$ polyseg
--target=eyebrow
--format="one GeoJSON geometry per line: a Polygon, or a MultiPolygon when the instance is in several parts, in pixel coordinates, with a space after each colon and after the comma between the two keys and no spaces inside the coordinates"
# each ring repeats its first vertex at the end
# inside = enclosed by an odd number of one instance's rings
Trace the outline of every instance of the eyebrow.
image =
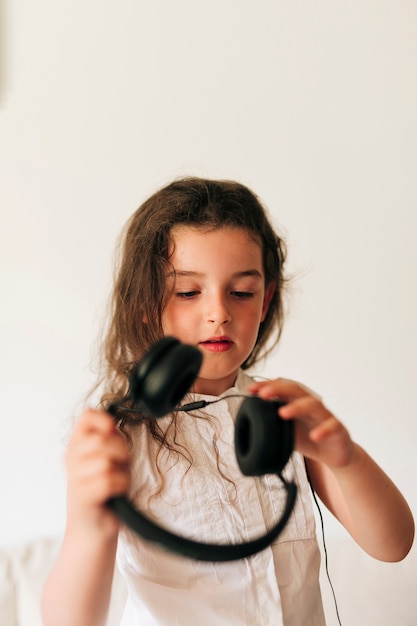
{"type": "MultiPolygon", "coordinates": [[[[166,275],[169,277],[200,277],[204,276],[204,273],[200,272],[184,270],[173,270],[166,275]]],[[[256,269],[247,269],[249,270],[244,270],[240,272],[236,272],[231,278],[252,277],[262,279],[261,273],[256,269]]]]}

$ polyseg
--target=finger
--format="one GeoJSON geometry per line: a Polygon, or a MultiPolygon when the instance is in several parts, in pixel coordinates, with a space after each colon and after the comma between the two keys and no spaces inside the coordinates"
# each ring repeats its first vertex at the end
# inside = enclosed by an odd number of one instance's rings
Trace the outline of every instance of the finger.
{"type": "Polygon", "coordinates": [[[118,461],[103,455],[96,455],[86,461],[74,464],[69,476],[69,487],[73,493],[78,493],[83,500],[94,502],[100,502],[113,495],[117,492],[126,492],[128,488],[130,480],[129,464],[126,462],[118,461]]]}
{"type": "Polygon", "coordinates": [[[341,424],[333,415],[325,421],[321,423],[311,430],[309,437],[313,442],[317,443],[321,442],[330,437],[336,434],[341,431],[341,424]]]}
{"type": "Polygon", "coordinates": [[[296,399],[282,406],[278,411],[280,416],[285,419],[294,419],[296,418],[306,420],[315,423],[325,421],[330,418],[333,417],[332,414],[316,396],[307,395],[296,399]]]}
{"type": "Polygon", "coordinates": [[[257,395],[262,398],[267,399],[275,399],[277,398],[282,401],[288,402],[296,398],[302,397],[306,395],[309,395],[319,399],[319,395],[304,385],[293,380],[282,378],[278,378],[273,380],[257,382],[248,386],[248,392],[257,395]]]}
{"type": "Polygon", "coordinates": [[[94,478],[109,477],[118,473],[128,474],[129,466],[127,461],[114,459],[108,456],[101,455],[97,455],[90,458],[85,462],[77,464],[71,474],[72,479],[77,480],[88,480],[94,478]]]}
{"type": "Polygon", "coordinates": [[[97,445],[103,445],[105,441],[117,440],[122,437],[119,428],[108,414],[90,409],[82,414],[78,420],[70,441],[68,451],[70,454],[72,450],[82,449],[83,444],[91,438],[91,446],[95,440],[97,445]]]}
{"type": "Polygon", "coordinates": [[[79,440],[78,444],[73,446],[68,449],[65,461],[67,470],[69,476],[91,475],[100,471],[106,472],[114,468],[121,468],[127,472],[130,470],[131,460],[130,452],[126,443],[120,436],[111,440],[105,439],[100,435],[92,434],[84,438],[79,440]]]}
{"type": "Polygon", "coordinates": [[[72,440],[68,449],[68,455],[78,458],[81,458],[96,454],[100,454],[107,455],[122,459],[129,456],[130,452],[127,443],[123,437],[119,432],[116,431],[105,435],[101,433],[95,432],[88,433],[83,436],[78,435],[77,439],[72,440]]]}
{"type": "Polygon", "coordinates": [[[113,418],[106,412],[93,409],[88,409],[82,413],[82,414],[78,420],[74,434],[75,435],[79,434],[82,436],[87,433],[96,432],[102,433],[103,435],[110,434],[118,430],[117,426],[113,418]]]}
{"type": "Polygon", "coordinates": [[[283,378],[276,378],[278,379],[264,381],[260,381],[252,383],[248,386],[248,392],[252,394],[257,395],[265,399],[271,398],[277,396],[279,392],[284,393],[289,383],[294,382],[283,378]]]}
{"type": "Polygon", "coordinates": [[[112,471],[84,476],[78,480],[72,481],[69,485],[70,492],[77,493],[77,500],[92,504],[104,504],[110,498],[117,495],[127,494],[129,490],[129,478],[127,473],[112,471]]]}

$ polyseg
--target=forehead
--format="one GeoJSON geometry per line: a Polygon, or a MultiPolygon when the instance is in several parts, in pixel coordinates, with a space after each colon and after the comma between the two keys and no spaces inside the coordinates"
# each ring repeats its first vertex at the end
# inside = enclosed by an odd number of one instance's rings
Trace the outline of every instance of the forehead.
{"type": "Polygon", "coordinates": [[[183,225],[173,227],[171,231],[170,262],[178,269],[192,269],[198,266],[209,266],[214,263],[223,265],[226,270],[228,266],[232,267],[241,266],[246,268],[253,267],[262,271],[262,250],[259,242],[252,233],[243,228],[229,227],[212,228],[183,225]]]}

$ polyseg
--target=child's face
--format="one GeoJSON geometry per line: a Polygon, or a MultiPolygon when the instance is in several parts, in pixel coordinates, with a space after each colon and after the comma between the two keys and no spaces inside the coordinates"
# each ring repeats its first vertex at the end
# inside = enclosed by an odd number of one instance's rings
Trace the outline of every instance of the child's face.
{"type": "Polygon", "coordinates": [[[172,231],[173,252],[170,259],[176,275],[168,275],[168,287],[174,287],[162,316],[163,334],[173,336],[183,342],[197,346],[203,352],[203,364],[193,390],[199,393],[218,395],[234,384],[239,367],[250,354],[255,344],[260,323],[264,320],[273,291],[273,285],[266,289],[261,249],[246,230],[226,227],[211,231],[187,226],[176,226],[172,231]]]}

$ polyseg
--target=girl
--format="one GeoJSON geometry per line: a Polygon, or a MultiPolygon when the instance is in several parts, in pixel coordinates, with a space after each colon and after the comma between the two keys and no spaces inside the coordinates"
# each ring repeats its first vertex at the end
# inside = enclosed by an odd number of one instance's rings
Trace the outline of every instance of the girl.
{"type": "Polygon", "coordinates": [[[43,610],[45,626],[96,626],[105,624],[116,554],[129,590],[122,626],[156,625],[185,626],[206,625],[321,626],[325,623],[319,587],[319,555],[306,467],[314,490],[362,548],[377,559],[394,562],[405,557],[413,543],[414,525],[409,506],[391,481],[314,394],[299,383],[282,379],[254,383],[245,372],[277,342],[282,328],[285,245],[271,227],[264,209],[252,191],[237,183],[189,178],[174,182],[148,199],[129,220],[115,283],[110,324],[104,346],[105,363],[104,392],[99,410],[86,410],[77,423],[67,452],[68,488],[67,524],[61,551],[44,589],[43,610]],[[110,497],[125,493],[146,514],[171,530],[202,541],[239,543],[263,534],[279,516],[283,505],[283,490],[276,477],[248,478],[239,473],[233,449],[234,417],[241,400],[230,395],[249,392],[265,399],[278,397],[287,404],[278,410],[281,418],[295,421],[295,450],[284,472],[298,484],[296,507],[283,533],[272,546],[248,559],[222,563],[200,562],[165,552],[124,528],[105,504],[110,497]],[[123,407],[115,420],[104,409],[127,394],[129,372],[153,343],[167,334],[201,349],[204,362],[187,401],[225,397],[223,401],[192,413],[177,412],[155,421],[123,407]]]}

